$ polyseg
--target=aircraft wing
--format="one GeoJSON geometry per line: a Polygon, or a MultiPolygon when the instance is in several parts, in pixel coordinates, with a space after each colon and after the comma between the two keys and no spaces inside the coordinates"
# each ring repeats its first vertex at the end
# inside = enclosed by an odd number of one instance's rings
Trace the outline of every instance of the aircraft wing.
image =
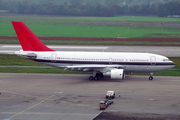
{"type": "Polygon", "coordinates": [[[92,70],[101,71],[107,69],[111,69],[115,68],[119,69],[117,68],[124,68],[124,66],[122,65],[76,65],[78,66],[75,65],[73,66],[67,66],[63,69],[66,70],[70,70],[85,71],[94,71],[92,70]]]}

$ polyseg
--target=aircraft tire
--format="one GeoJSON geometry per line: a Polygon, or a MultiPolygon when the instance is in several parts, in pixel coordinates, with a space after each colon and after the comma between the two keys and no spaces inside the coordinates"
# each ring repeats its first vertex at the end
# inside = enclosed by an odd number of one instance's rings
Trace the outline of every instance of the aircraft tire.
{"type": "Polygon", "coordinates": [[[95,81],[99,80],[99,77],[97,76],[95,77],[94,78],[95,81]]]}
{"type": "Polygon", "coordinates": [[[90,75],[89,80],[93,80],[93,76],[91,76],[90,75]]]}
{"type": "Polygon", "coordinates": [[[150,75],[149,80],[153,80],[153,77],[151,76],[150,75]]]}

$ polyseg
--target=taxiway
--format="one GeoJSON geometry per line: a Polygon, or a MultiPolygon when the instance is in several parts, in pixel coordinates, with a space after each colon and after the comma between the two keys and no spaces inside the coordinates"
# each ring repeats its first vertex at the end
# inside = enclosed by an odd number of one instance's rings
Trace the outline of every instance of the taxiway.
{"type": "Polygon", "coordinates": [[[105,111],[112,111],[116,112],[118,111],[128,113],[148,113],[163,114],[180,115],[180,93],[179,95],[180,87],[180,77],[170,77],[154,76],[154,81],[149,81],[147,76],[127,76],[125,80],[120,80],[102,79],[98,81],[89,81],[88,79],[89,75],[82,75],[46,74],[24,74],[0,73],[0,120],[3,120],[9,118],[12,120],[69,120],[91,120],[100,112],[99,107],[99,101],[105,99],[105,95],[106,91],[110,90],[114,90],[116,93],[116,97],[114,100],[114,104],[108,107],[105,111]],[[117,97],[120,93],[121,97],[117,97]]]}

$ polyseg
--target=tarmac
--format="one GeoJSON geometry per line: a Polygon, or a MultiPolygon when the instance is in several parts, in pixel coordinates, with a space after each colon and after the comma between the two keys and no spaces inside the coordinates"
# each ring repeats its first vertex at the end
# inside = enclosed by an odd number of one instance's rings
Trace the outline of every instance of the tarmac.
{"type": "Polygon", "coordinates": [[[150,76],[127,76],[125,80],[100,79],[99,81],[89,81],[88,79],[89,75],[85,74],[80,74],[76,75],[72,74],[47,74],[11,73],[0,73],[0,120],[93,120],[91,119],[97,120],[96,118],[102,111],[99,110],[99,101],[105,99],[105,95],[106,91],[110,90],[114,90],[116,94],[116,98],[114,100],[114,104],[110,105],[104,112],[135,114],[149,114],[168,115],[175,116],[180,115],[180,77],[154,76],[154,81],[149,81],[148,78],[150,76]]]}

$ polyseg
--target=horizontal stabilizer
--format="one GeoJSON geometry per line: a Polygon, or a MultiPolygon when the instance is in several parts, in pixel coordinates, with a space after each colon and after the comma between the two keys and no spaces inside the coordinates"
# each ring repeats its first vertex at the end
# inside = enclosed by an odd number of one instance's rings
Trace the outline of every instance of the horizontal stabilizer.
{"type": "Polygon", "coordinates": [[[15,54],[19,56],[21,56],[27,58],[33,59],[37,58],[37,54],[33,53],[20,51],[16,51],[15,54]]]}

